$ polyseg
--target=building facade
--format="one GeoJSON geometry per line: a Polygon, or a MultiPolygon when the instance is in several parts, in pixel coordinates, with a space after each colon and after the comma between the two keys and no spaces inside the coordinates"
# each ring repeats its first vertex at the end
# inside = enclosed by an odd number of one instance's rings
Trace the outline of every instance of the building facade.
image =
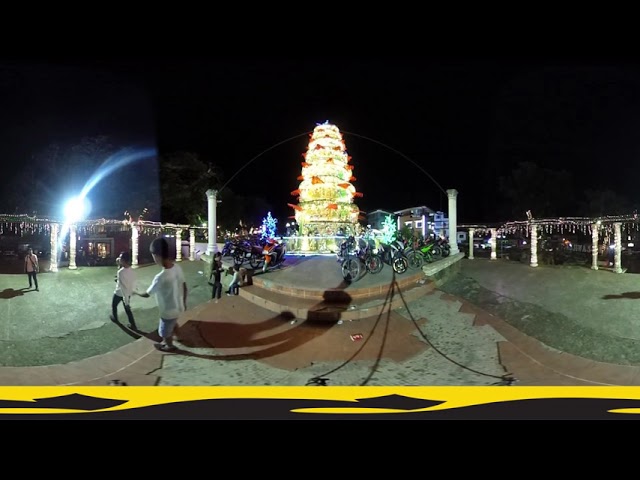
{"type": "Polygon", "coordinates": [[[377,230],[382,230],[385,219],[390,215],[395,218],[395,214],[392,212],[380,209],[367,213],[367,223],[372,229],[377,230]]]}
{"type": "Polygon", "coordinates": [[[398,231],[404,227],[408,227],[414,230],[418,230],[425,238],[432,234],[439,236],[448,237],[448,219],[445,213],[440,211],[435,211],[425,206],[418,206],[401,210],[395,211],[394,214],[397,218],[397,225],[398,231]]]}

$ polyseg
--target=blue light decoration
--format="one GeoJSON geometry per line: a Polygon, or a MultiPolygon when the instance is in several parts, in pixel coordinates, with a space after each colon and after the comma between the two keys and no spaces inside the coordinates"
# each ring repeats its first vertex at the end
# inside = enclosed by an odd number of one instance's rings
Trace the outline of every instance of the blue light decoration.
{"type": "Polygon", "coordinates": [[[261,239],[270,238],[275,238],[276,232],[276,225],[278,220],[272,217],[269,211],[267,217],[263,218],[261,232],[261,239]]]}

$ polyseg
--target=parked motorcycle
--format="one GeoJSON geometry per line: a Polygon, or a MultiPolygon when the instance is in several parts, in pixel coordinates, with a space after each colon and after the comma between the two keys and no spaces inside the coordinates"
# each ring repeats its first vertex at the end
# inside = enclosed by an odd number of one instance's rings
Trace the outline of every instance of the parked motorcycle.
{"type": "Polygon", "coordinates": [[[403,251],[408,260],[409,267],[413,269],[418,269],[422,268],[425,262],[430,263],[436,258],[439,258],[442,254],[441,248],[435,240],[432,239],[426,242],[414,242],[412,246],[406,247],[403,251]]]}
{"type": "Polygon", "coordinates": [[[352,235],[341,244],[337,256],[338,261],[341,265],[342,274],[344,279],[350,282],[359,280],[366,272],[374,274],[378,273],[382,270],[383,266],[382,258],[374,252],[375,248],[375,243],[361,238],[356,240],[352,235]]]}
{"type": "Polygon", "coordinates": [[[409,264],[408,260],[404,252],[404,247],[402,243],[397,241],[395,241],[388,244],[380,243],[378,250],[378,255],[380,255],[384,263],[390,265],[396,273],[401,274],[407,271],[409,264]]]}
{"type": "Polygon", "coordinates": [[[236,245],[233,241],[229,240],[225,241],[225,242],[221,252],[222,257],[232,256],[235,250],[236,246],[236,245]]]}
{"type": "Polygon", "coordinates": [[[274,239],[268,239],[262,250],[263,262],[262,271],[264,272],[279,267],[284,262],[286,254],[286,244],[283,242],[279,242],[274,239]]]}
{"type": "Polygon", "coordinates": [[[449,256],[450,254],[450,245],[448,241],[445,237],[439,237],[438,241],[437,242],[437,246],[439,247],[442,257],[445,258],[449,256]]]}
{"type": "Polygon", "coordinates": [[[233,253],[233,260],[235,265],[240,266],[247,261],[253,270],[259,268],[264,248],[262,245],[254,244],[247,240],[241,240],[236,246],[233,253]]]}

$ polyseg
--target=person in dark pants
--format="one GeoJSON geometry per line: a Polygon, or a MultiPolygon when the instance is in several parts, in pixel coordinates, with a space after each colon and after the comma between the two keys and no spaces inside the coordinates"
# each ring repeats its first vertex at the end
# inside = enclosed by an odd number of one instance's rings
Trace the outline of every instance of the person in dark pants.
{"type": "Polygon", "coordinates": [[[39,291],[37,276],[39,269],[37,256],[33,253],[33,249],[29,248],[26,256],[25,257],[25,272],[28,276],[29,286],[31,289],[34,284],[35,286],[35,290],[39,291]]]}
{"type": "Polygon", "coordinates": [[[127,252],[122,252],[116,260],[120,267],[117,272],[116,279],[116,287],[112,299],[112,313],[110,317],[113,322],[118,322],[117,308],[120,302],[123,302],[124,309],[129,321],[129,328],[133,329],[137,328],[130,306],[130,299],[134,291],[135,285],[135,275],[134,271],[131,267],[131,255],[127,252]]]}
{"type": "Polygon", "coordinates": [[[212,285],[212,299],[216,298],[216,303],[221,298],[222,286],[221,278],[222,266],[222,256],[220,252],[216,252],[214,256],[209,283],[212,285]]]}

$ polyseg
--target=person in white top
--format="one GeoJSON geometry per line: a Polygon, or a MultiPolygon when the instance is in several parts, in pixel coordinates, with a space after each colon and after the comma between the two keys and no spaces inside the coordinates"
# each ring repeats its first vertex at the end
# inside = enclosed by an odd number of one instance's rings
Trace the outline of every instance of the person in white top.
{"type": "Polygon", "coordinates": [[[240,272],[240,267],[237,265],[235,265],[229,269],[225,275],[231,274],[233,275],[227,291],[227,296],[235,295],[239,295],[240,272]]]}
{"type": "Polygon", "coordinates": [[[29,288],[32,288],[32,285],[35,284],[35,291],[39,291],[37,276],[38,270],[39,272],[38,257],[33,252],[33,248],[29,248],[26,256],[25,257],[25,272],[28,276],[29,288]]]}
{"type": "Polygon", "coordinates": [[[156,264],[162,266],[162,270],[155,276],[151,284],[145,293],[134,292],[145,299],[155,294],[160,316],[158,332],[163,342],[154,344],[156,348],[164,352],[172,352],[178,349],[173,342],[173,335],[176,330],[178,318],[187,308],[187,286],[182,268],[169,257],[169,246],[165,238],[157,238],[151,243],[150,252],[156,264]]]}
{"type": "Polygon", "coordinates": [[[137,331],[137,328],[130,305],[130,299],[135,289],[136,277],[134,270],[131,267],[131,257],[129,252],[121,252],[117,260],[120,267],[117,272],[116,277],[116,285],[112,300],[112,313],[109,318],[114,322],[118,323],[118,318],[117,309],[120,302],[122,302],[129,321],[128,327],[137,331]]]}

